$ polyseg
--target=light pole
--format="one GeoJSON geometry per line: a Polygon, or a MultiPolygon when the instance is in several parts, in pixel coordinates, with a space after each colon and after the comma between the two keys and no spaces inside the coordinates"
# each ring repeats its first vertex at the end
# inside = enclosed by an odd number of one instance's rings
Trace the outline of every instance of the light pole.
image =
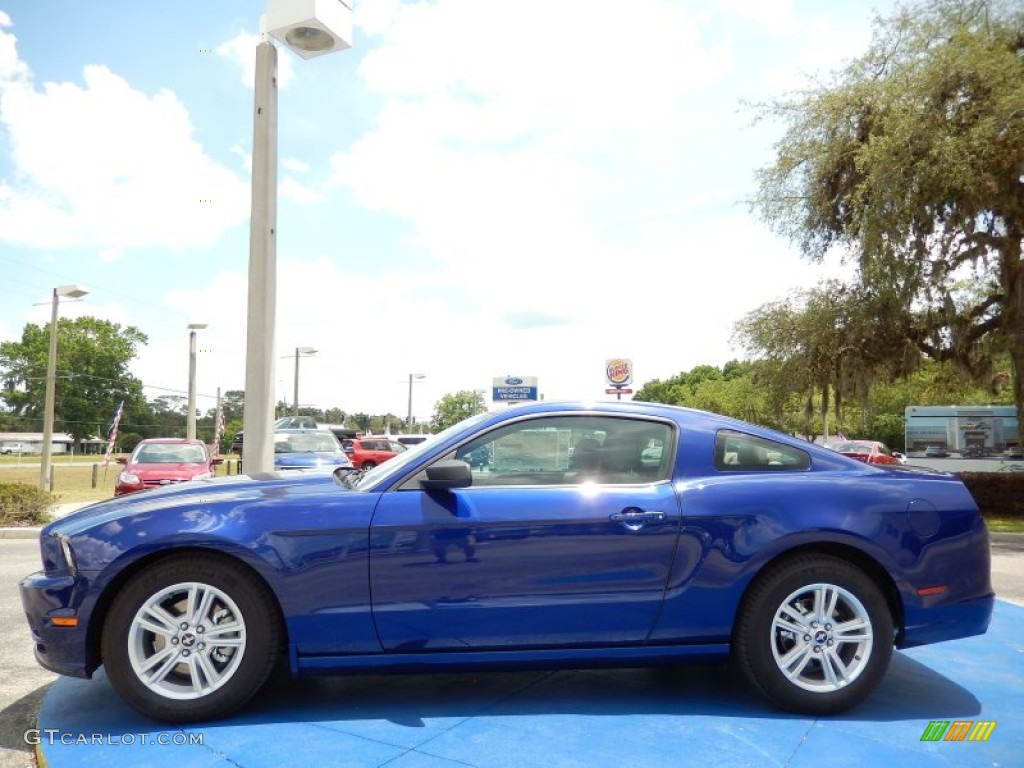
{"type": "Polygon", "coordinates": [[[209,324],[192,322],[186,325],[190,332],[189,351],[188,407],[187,420],[187,439],[192,440],[196,439],[196,331],[207,328],[209,324]]]}
{"type": "Polygon", "coordinates": [[[408,380],[408,400],[407,423],[407,430],[411,431],[412,425],[412,390],[414,381],[418,381],[426,378],[425,374],[418,374],[410,373],[408,380]]]}
{"type": "Polygon", "coordinates": [[[44,424],[39,486],[42,491],[51,491],[50,470],[52,454],[56,374],[58,305],[60,297],[79,299],[89,292],[76,285],[65,285],[53,288],[48,361],[44,409],[44,424]]]}
{"type": "Polygon", "coordinates": [[[293,397],[293,416],[296,417],[299,415],[299,360],[301,356],[308,356],[316,354],[317,350],[311,347],[295,347],[295,354],[294,386],[293,397]]]}
{"type": "Polygon", "coordinates": [[[304,58],[308,59],[350,47],[352,38],[352,11],[349,4],[340,0],[268,0],[266,14],[261,21],[260,40],[256,52],[252,176],[245,394],[243,420],[246,472],[273,471],[274,362],[276,303],[277,153],[277,52],[269,36],[273,36],[304,58]]]}

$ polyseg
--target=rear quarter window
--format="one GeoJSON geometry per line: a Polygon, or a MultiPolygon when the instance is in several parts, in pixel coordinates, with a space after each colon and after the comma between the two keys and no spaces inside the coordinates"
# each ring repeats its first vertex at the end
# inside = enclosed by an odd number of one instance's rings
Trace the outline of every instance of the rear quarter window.
{"type": "Polygon", "coordinates": [[[759,437],[731,430],[721,430],[716,434],[714,464],[718,471],[737,471],[742,472],[759,471],[770,472],[807,470],[810,466],[810,455],[806,452],[794,447],[759,437]]]}

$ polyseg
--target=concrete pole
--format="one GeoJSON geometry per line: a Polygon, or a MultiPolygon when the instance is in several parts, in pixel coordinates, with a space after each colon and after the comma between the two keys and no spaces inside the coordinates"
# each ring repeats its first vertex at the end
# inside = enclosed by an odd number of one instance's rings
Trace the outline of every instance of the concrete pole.
{"type": "Polygon", "coordinates": [[[188,396],[187,427],[187,439],[192,440],[196,439],[196,330],[191,329],[189,339],[189,363],[188,396]]]}
{"type": "Polygon", "coordinates": [[[277,182],[277,51],[264,32],[256,52],[252,177],[248,307],[243,451],[247,474],[273,471],[273,422],[275,367],[277,182]]]}
{"type": "Polygon", "coordinates": [[[44,491],[52,491],[51,474],[51,463],[54,420],[57,342],[57,326],[59,298],[57,288],[53,288],[49,346],[49,352],[46,383],[44,410],[44,424],[40,471],[39,488],[44,491]]]}
{"type": "Polygon", "coordinates": [[[300,350],[296,346],[295,351],[294,384],[293,397],[293,416],[298,418],[299,412],[299,368],[300,350]]]}

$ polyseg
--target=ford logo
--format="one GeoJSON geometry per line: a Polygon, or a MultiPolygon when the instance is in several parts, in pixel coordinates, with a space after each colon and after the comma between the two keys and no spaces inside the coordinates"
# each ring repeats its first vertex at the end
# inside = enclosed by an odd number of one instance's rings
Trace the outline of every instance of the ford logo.
{"type": "Polygon", "coordinates": [[[509,377],[504,380],[505,384],[509,386],[517,386],[523,384],[523,379],[516,377],[509,377]]]}

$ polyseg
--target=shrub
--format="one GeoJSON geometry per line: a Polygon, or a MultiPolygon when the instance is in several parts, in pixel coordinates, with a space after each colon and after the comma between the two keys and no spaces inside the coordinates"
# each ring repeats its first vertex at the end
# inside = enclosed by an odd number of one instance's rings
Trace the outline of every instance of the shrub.
{"type": "Polygon", "coordinates": [[[1024,519],[1024,473],[1008,472],[966,472],[957,474],[962,479],[978,505],[983,516],[990,517],[1008,518],[1012,517],[1024,519]]]}
{"type": "Polygon", "coordinates": [[[48,510],[54,502],[53,495],[34,486],[22,483],[0,483],[0,526],[6,527],[39,525],[46,522],[48,510]]]}

